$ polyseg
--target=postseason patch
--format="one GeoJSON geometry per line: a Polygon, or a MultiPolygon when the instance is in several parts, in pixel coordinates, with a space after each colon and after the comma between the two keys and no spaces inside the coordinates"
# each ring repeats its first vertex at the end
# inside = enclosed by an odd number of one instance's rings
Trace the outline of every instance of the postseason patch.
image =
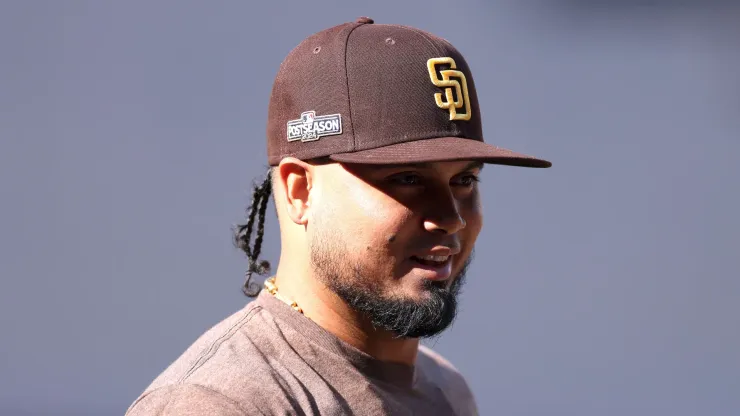
{"type": "Polygon", "coordinates": [[[303,142],[315,141],[324,136],[337,135],[342,133],[341,116],[340,114],[325,115],[321,116],[316,116],[315,111],[302,112],[300,119],[288,121],[287,126],[287,133],[288,141],[291,142],[299,140],[303,142]]]}

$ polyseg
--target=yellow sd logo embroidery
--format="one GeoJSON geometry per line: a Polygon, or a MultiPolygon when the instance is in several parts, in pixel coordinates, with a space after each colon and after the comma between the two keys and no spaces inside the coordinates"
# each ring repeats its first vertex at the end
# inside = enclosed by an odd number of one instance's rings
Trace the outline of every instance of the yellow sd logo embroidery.
{"type": "Polygon", "coordinates": [[[427,65],[431,80],[434,85],[444,89],[445,100],[442,99],[443,93],[434,93],[436,105],[442,109],[448,110],[450,114],[450,120],[470,120],[471,116],[471,111],[466,78],[464,73],[456,69],[456,64],[453,58],[449,57],[430,58],[427,62],[427,65]],[[437,65],[449,65],[450,69],[438,71],[442,78],[440,79],[437,74],[437,65]],[[457,112],[464,107],[465,109],[464,113],[457,112]],[[453,77],[461,80],[454,79],[450,79],[453,77]]]}

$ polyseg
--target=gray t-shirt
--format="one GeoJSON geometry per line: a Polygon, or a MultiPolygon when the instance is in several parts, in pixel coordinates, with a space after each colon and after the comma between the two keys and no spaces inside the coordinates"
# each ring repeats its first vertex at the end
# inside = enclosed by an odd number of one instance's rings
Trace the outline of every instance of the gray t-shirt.
{"type": "Polygon", "coordinates": [[[160,375],[129,408],[126,416],[163,415],[224,415],[228,416],[261,415],[477,415],[475,401],[464,378],[449,362],[428,348],[421,345],[415,366],[380,361],[345,343],[284,303],[263,290],[255,300],[205,333],[160,375]]]}

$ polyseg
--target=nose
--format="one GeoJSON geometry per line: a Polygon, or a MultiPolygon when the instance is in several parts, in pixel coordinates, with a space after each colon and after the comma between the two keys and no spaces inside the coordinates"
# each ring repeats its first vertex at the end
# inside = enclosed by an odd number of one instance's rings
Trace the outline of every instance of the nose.
{"type": "Polygon", "coordinates": [[[461,215],[456,198],[449,191],[446,195],[441,193],[437,195],[429,202],[430,206],[429,213],[424,220],[424,227],[427,231],[431,232],[449,234],[454,234],[465,228],[466,222],[461,215]]]}

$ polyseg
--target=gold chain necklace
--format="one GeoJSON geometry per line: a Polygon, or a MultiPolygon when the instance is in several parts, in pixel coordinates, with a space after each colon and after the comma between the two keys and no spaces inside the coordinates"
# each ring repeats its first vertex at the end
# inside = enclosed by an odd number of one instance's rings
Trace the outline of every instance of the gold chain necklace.
{"type": "Polygon", "coordinates": [[[282,301],[290,306],[299,313],[303,314],[303,311],[298,305],[295,301],[289,300],[284,297],[278,293],[278,289],[275,283],[277,277],[273,277],[268,279],[264,282],[264,286],[267,291],[276,298],[282,301]]]}

